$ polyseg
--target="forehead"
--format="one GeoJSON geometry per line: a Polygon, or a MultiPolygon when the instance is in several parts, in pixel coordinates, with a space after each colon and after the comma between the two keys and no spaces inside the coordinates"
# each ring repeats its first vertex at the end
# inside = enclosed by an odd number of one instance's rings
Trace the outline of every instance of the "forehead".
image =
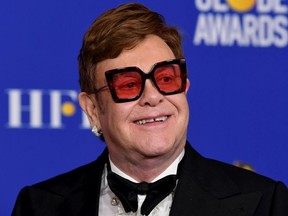
{"type": "Polygon", "coordinates": [[[117,58],[111,59],[107,59],[103,61],[98,63],[96,67],[96,70],[99,76],[103,75],[105,71],[111,70],[112,69],[132,66],[136,66],[145,71],[149,71],[155,63],[167,60],[174,59],[175,57],[172,51],[168,45],[159,37],[154,35],[149,35],[141,42],[138,45],[131,49],[124,50],[117,58]]]}

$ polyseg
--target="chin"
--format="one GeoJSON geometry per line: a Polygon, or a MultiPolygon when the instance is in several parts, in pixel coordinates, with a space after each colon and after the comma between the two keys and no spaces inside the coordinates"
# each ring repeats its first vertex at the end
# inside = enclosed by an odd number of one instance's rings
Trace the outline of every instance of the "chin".
{"type": "Polygon", "coordinates": [[[167,146],[168,141],[154,141],[152,144],[152,142],[144,144],[146,146],[142,146],[141,151],[142,149],[142,153],[144,149],[146,155],[152,157],[156,157],[162,155],[164,155],[168,153],[173,149],[173,145],[172,144],[168,144],[167,146]]]}

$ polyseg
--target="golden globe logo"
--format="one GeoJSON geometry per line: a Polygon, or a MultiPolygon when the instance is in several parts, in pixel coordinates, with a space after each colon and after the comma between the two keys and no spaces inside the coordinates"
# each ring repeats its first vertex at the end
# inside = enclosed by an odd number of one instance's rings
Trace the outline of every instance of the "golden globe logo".
{"type": "Polygon", "coordinates": [[[196,25],[194,37],[194,45],[219,46],[235,46],[246,47],[250,46],[255,47],[269,47],[274,46],[280,48],[288,47],[288,7],[287,0],[207,0],[195,0],[195,6],[199,13],[196,25]]]}
{"type": "Polygon", "coordinates": [[[234,10],[240,12],[245,12],[250,10],[255,6],[256,0],[227,0],[228,5],[234,10]]]}

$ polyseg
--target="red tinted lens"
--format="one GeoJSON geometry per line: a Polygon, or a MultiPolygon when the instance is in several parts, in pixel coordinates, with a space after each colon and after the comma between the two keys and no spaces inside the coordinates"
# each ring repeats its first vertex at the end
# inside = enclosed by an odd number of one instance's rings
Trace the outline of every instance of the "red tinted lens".
{"type": "Polygon", "coordinates": [[[181,89],[183,87],[182,86],[181,67],[177,64],[170,64],[168,65],[164,65],[157,68],[154,73],[154,76],[156,83],[160,90],[167,93],[177,91],[181,89]]]}
{"type": "Polygon", "coordinates": [[[126,99],[133,98],[139,95],[139,94],[141,90],[142,82],[142,78],[139,72],[130,71],[128,72],[122,72],[117,74],[113,76],[113,83],[116,94],[119,99],[126,99]]]}

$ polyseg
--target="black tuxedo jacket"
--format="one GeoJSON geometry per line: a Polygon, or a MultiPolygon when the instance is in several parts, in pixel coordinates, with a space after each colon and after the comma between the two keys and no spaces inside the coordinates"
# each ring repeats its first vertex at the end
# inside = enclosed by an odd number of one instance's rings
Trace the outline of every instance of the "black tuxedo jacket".
{"type": "MultiPolygon", "coordinates": [[[[282,182],[277,182],[249,171],[213,160],[207,159],[198,154],[188,143],[185,148],[184,162],[169,216],[279,216],[288,216],[288,191],[282,182]]],[[[13,211],[12,216],[98,216],[99,195],[102,173],[104,166],[108,159],[108,153],[106,149],[96,161],[72,171],[35,185],[23,188],[18,197],[13,211]]]]}

